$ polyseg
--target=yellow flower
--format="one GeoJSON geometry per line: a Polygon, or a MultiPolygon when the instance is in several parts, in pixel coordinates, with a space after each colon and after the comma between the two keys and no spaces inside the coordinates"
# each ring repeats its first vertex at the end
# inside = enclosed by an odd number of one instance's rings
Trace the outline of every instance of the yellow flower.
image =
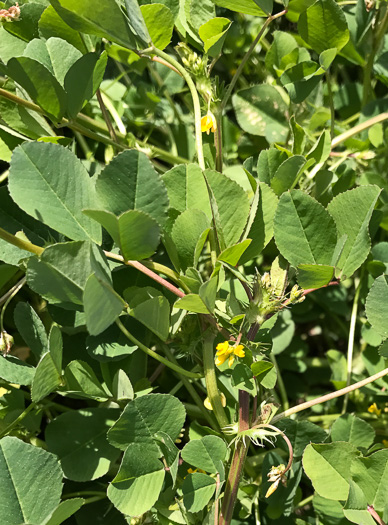
{"type": "Polygon", "coordinates": [[[209,135],[210,131],[215,132],[217,128],[217,125],[215,116],[209,111],[208,112],[201,120],[201,132],[205,132],[209,135]]]}
{"type": "Polygon", "coordinates": [[[368,411],[369,412],[373,414],[373,413],[377,415],[378,416],[380,416],[382,410],[378,408],[376,403],[373,403],[373,404],[369,406],[368,411]]]}
{"type": "Polygon", "coordinates": [[[199,468],[194,469],[190,468],[186,471],[190,474],[197,473],[195,472],[204,473],[205,475],[205,471],[199,468]]]}
{"type": "MultiPolygon", "coordinates": [[[[205,400],[204,401],[204,407],[211,411],[213,410],[210,400],[207,396],[205,400]]],[[[220,394],[221,402],[222,406],[225,407],[226,405],[226,398],[224,394],[222,393],[220,394]]]]}
{"type": "Polygon", "coordinates": [[[388,448],[388,440],[384,439],[382,441],[383,446],[386,448],[388,448]]]}
{"type": "Polygon", "coordinates": [[[228,366],[231,367],[235,359],[235,356],[241,357],[245,357],[245,353],[243,345],[239,345],[235,346],[230,345],[228,341],[226,341],[218,344],[216,348],[217,349],[215,363],[218,366],[222,365],[228,358],[228,366]]]}

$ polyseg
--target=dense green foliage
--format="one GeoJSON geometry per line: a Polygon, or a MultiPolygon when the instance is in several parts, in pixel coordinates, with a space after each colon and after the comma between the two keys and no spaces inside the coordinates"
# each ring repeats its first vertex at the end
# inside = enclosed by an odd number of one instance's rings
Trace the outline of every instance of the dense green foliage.
{"type": "Polygon", "coordinates": [[[388,237],[388,1],[292,0],[286,5],[267,0],[37,0],[14,3],[0,1],[0,345],[0,525],[123,525],[127,524],[196,525],[308,525],[385,524],[388,520],[388,237]]]}

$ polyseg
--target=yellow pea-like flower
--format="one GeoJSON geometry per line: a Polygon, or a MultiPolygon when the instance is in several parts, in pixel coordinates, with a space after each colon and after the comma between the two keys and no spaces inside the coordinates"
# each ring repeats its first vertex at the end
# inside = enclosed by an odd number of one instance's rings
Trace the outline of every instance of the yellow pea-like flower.
{"type": "Polygon", "coordinates": [[[231,345],[228,341],[218,344],[216,348],[217,350],[216,354],[215,363],[218,366],[222,365],[227,359],[229,368],[234,364],[235,356],[240,357],[244,357],[245,353],[243,345],[239,345],[235,346],[231,345]]]}
{"type": "Polygon", "coordinates": [[[217,129],[217,124],[215,116],[209,110],[208,112],[201,120],[201,132],[205,132],[209,135],[210,131],[214,133],[217,129]]]}
{"type": "Polygon", "coordinates": [[[373,403],[373,404],[369,406],[368,411],[370,413],[375,414],[379,417],[382,411],[382,410],[378,408],[376,403],[373,403]]]}

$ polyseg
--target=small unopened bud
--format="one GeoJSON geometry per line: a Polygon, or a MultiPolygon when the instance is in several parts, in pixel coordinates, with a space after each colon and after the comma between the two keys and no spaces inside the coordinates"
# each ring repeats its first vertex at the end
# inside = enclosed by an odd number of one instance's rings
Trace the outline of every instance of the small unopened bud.
{"type": "Polygon", "coordinates": [[[273,466],[270,471],[267,475],[268,479],[272,484],[267,491],[265,497],[267,498],[275,492],[278,487],[280,480],[285,487],[286,485],[286,478],[284,474],[286,468],[284,464],[277,465],[277,467],[273,466]]]}
{"type": "Polygon", "coordinates": [[[13,337],[5,331],[2,331],[0,335],[0,352],[4,353],[3,354],[3,355],[7,355],[10,351],[13,345],[14,341],[13,337]]]}
{"type": "Polygon", "coordinates": [[[298,287],[298,285],[294,285],[291,291],[290,296],[290,302],[294,304],[297,303],[304,301],[305,297],[303,294],[304,294],[304,290],[298,287]]]}
{"type": "Polygon", "coordinates": [[[263,286],[267,289],[269,289],[271,286],[271,278],[269,273],[267,272],[265,272],[261,278],[261,282],[263,286]]]}

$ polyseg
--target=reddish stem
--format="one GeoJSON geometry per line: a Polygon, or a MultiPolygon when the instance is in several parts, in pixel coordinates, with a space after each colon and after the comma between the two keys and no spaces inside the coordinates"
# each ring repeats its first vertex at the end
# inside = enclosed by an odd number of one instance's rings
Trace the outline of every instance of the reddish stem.
{"type": "Polygon", "coordinates": [[[379,525],[386,525],[385,523],[376,511],[373,506],[368,505],[367,509],[368,511],[374,519],[379,525]]]}

